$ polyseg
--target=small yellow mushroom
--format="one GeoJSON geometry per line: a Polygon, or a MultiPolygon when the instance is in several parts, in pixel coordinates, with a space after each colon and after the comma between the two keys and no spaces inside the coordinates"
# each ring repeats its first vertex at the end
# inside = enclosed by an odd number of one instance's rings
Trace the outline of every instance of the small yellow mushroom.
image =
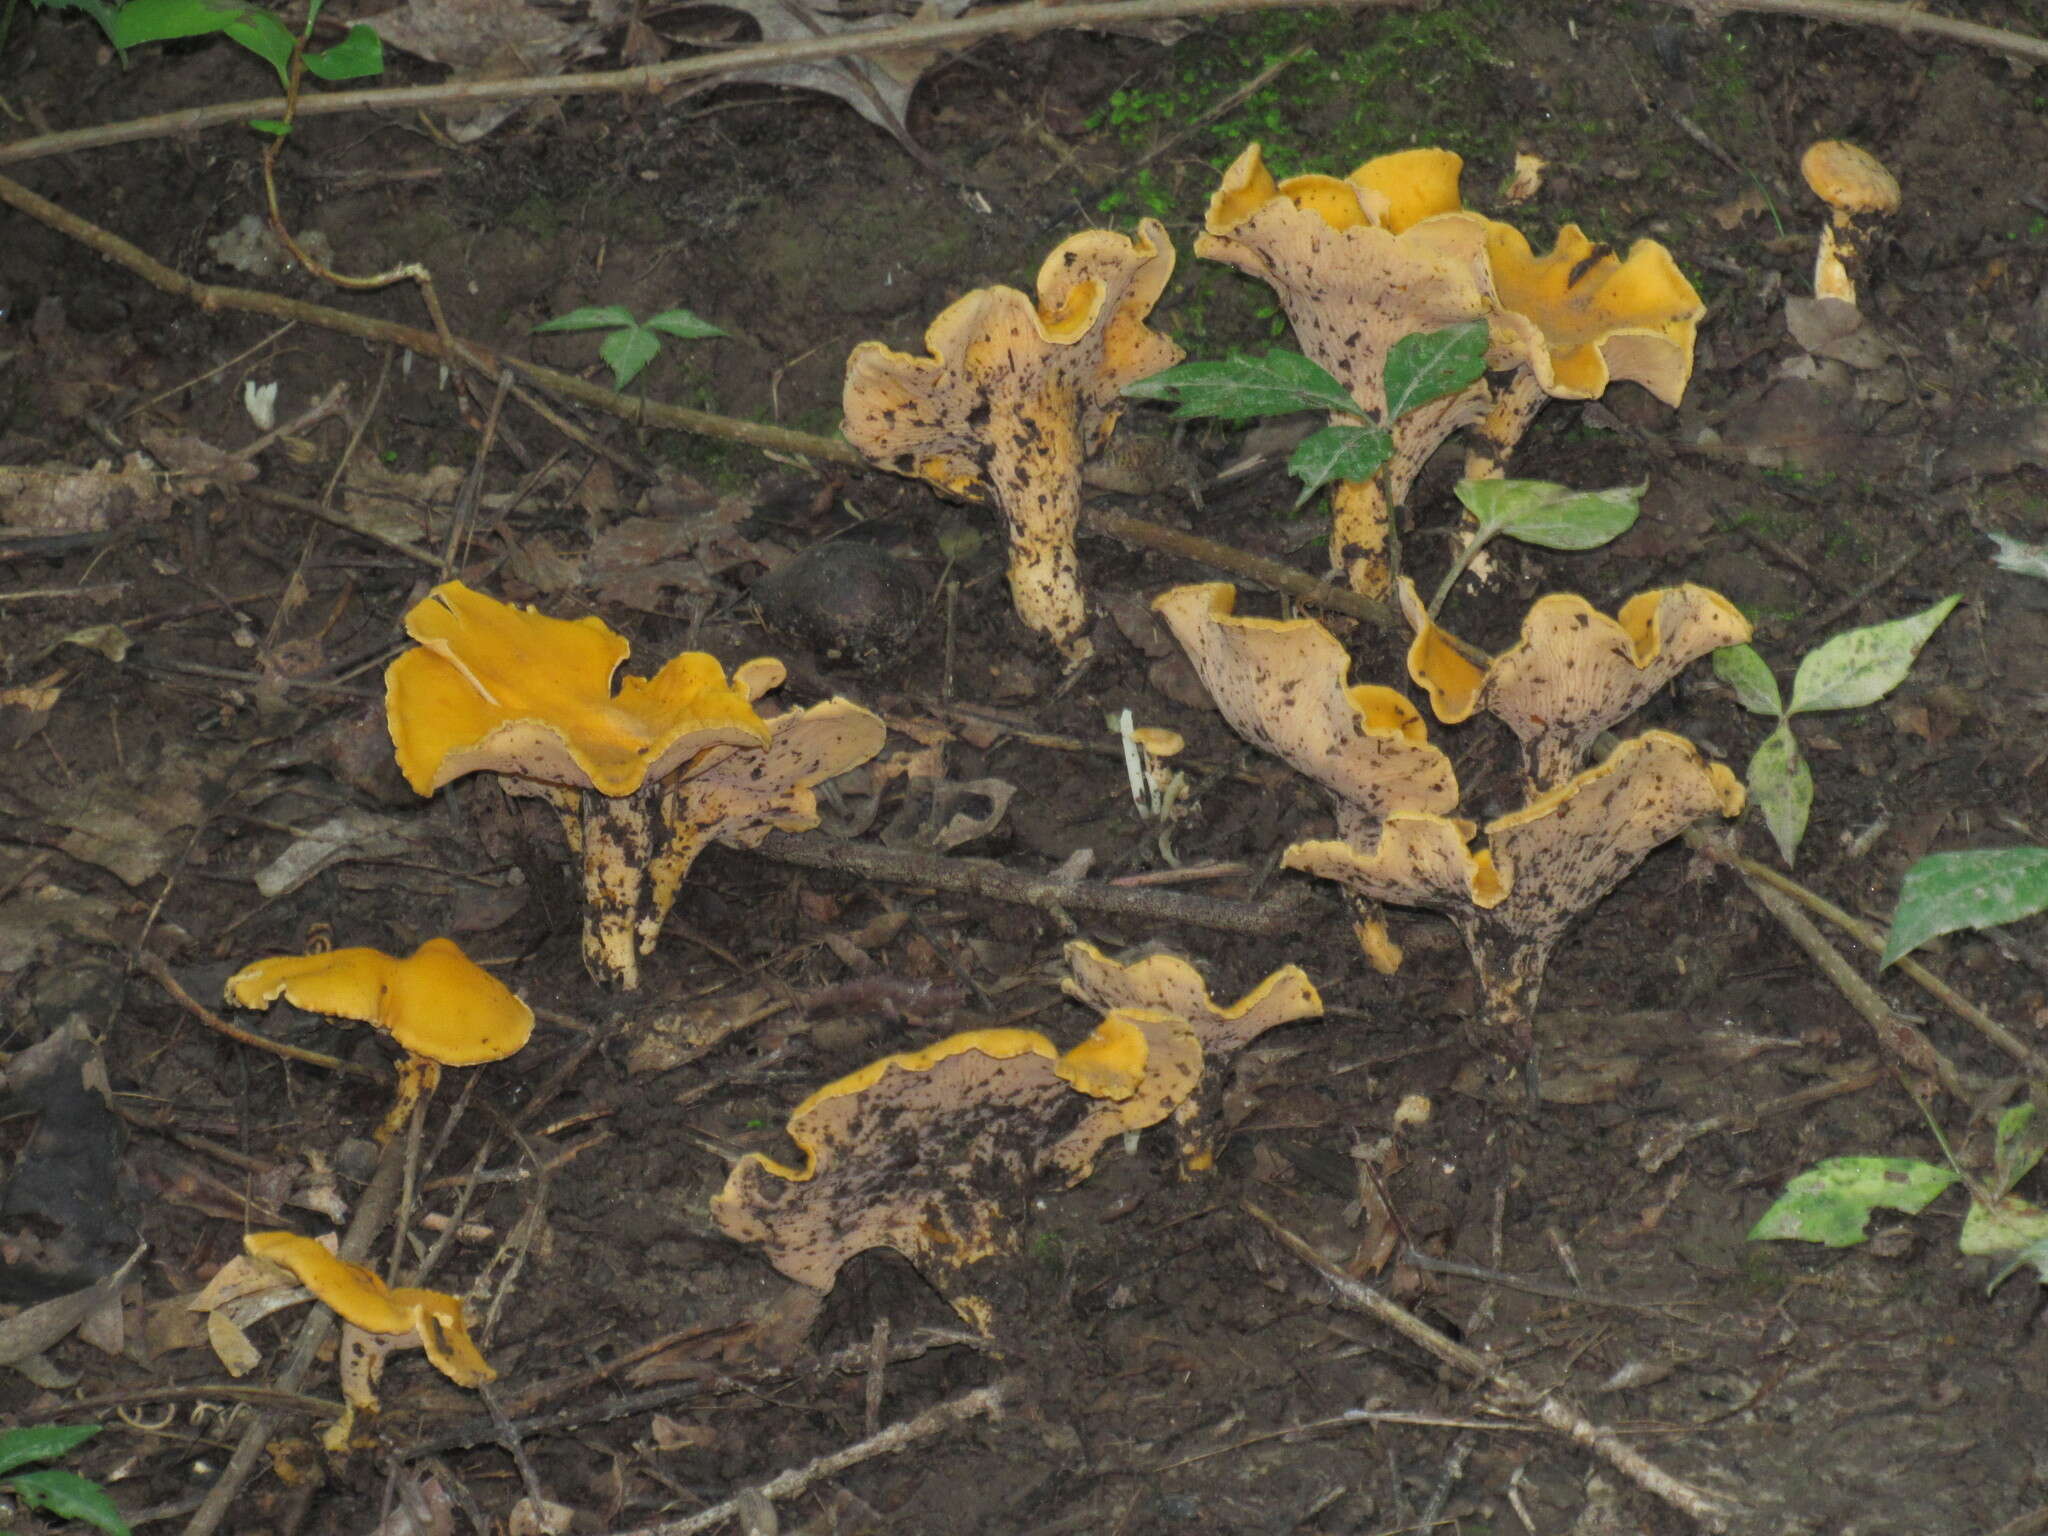
{"type": "Polygon", "coordinates": [[[1876,157],[1857,146],[1840,140],[1820,140],[1808,147],[1801,160],[1801,172],[1809,187],[1831,210],[1831,223],[1823,229],[1817,252],[1813,283],[1816,298],[1841,300],[1853,306],[1858,303],[1856,272],[1863,262],[1878,223],[1898,209],[1902,197],[1899,183],[1876,157]]]}
{"type": "Polygon", "coordinates": [[[348,1448],[357,1414],[377,1411],[376,1385],[386,1356],[395,1349],[421,1347],[435,1367],[458,1385],[475,1389],[497,1378],[471,1338],[458,1297],[419,1288],[389,1287],[370,1270],[339,1258],[328,1243],[285,1231],[246,1233],[243,1243],[249,1258],[277,1267],[282,1276],[270,1284],[286,1284],[283,1275],[295,1280],[342,1319],[342,1380],[346,1405],[343,1417],[323,1433],[323,1442],[338,1455],[348,1448]]]}
{"type": "Polygon", "coordinates": [[[526,1004],[446,938],[432,938],[403,960],[372,948],[356,947],[259,960],[237,971],[226,983],[226,1000],[240,1007],[266,1008],[280,996],[307,1011],[368,1023],[390,1036],[405,1054],[398,1069],[399,1094],[376,1134],[385,1143],[402,1128],[419,1098],[434,1093],[443,1066],[470,1066],[502,1059],[522,1049],[531,1035],[533,1016],[526,1004]]]}
{"type": "Polygon", "coordinates": [[[1472,648],[1452,639],[1429,617],[1411,581],[1402,580],[1399,593],[1401,610],[1415,634],[1406,658],[1409,674],[1428,694],[1438,720],[1454,725],[1482,709],[1503,720],[1522,743],[1525,779],[1532,793],[1553,787],[1578,771],[1589,748],[1600,734],[1636,711],[1691,662],[1717,649],[1749,640],[1752,625],[1725,597],[1692,583],[1640,592],[1609,618],[1578,595],[1562,593],[1541,597],[1525,617],[1519,642],[1482,668],[1471,660],[1472,648]]]}

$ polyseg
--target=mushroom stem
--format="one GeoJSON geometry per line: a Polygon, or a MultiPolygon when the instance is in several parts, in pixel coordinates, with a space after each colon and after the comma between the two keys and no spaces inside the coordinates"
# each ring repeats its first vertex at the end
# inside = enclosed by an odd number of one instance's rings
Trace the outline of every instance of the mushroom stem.
{"type": "MultiPolygon", "coordinates": [[[[1478,442],[1466,457],[1464,473],[1466,479],[1491,479],[1504,477],[1513,451],[1539,411],[1550,397],[1532,370],[1525,366],[1516,369],[1505,386],[1494,394],[1492,403],[1477,429],[1478,442]]],[[[1467,528],[1477,526],[1469,510],[1464,514],[1467,528]]]]}
{"type": "Polygon", "coordinates": [[[1496,919],[1481,914],[1472,918],[1454,917],[1475,969],[1481,988],[1480,1020],[1489,1036],[1506,1042],[1505,1053],[1518,1064],[1529,1061],[1533,1052],[1536,1008],[1553,941],[1514,932],[1496,919]]]}
{"type": "Polygon", "coordinates": [[[507,779],[506,792],[541,797],[555,809],[572,857],[581,867],[583,902],[582,954],[587,973],[602,986],[629,991],[638,987],[638,940],[649,920],[655,933],[667,909],[658,907],[647,875],[659,842],[656,792],[647,786],[620,798],[566,786],[507,779]]]}
{"type": "Polygon", "coordinates": [[[1033,402],[1021,430],[998,437],[988,475],[995,488],[1008,542],[1008,580],[1017,614],[1027,627],[1048,639],[1075,665],[1093,653],[1086,636],[1087,618],[1079,581],[1075,538],[1082,505],[1081,467],[1085,454],[1078,427],[1080,408],[1069,388],[1046,392],[1064,397],[1033,402]],[[1000,492],[1011,487],[1026,491],[1030,506],[1016,506],[1000,492]]]}
{"type": "Polygon", "coordinates": [[[1390,595],[1399,550],[1387,500],[1377,480],[1338,482],[1332,492],[1331,568],[1333,577],[1341,574],[1353,592],[1382,601],[1390,595]]]}
{"type": "Polygon", "coordinates": [[[384,1119],[375,1130],[374,1139],[380,1147],[386,1145],[403,1130],[420,1100],[431,1097],[438,1089],[441,1076],[441,1064],[408,1051],[397,1067],[397,1087],[393,1102],[384,1119]]]}

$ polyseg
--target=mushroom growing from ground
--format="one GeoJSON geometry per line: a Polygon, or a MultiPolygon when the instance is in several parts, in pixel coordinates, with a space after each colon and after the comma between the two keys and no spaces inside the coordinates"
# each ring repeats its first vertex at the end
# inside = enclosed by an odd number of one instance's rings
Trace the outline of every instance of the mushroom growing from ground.
{"type": "Polygon", "coordinates": [[[1368,835],[1393,810],[1449,811],[1458,801],[1457,779],[1447,756],[1427,742],[1422,716],[1402,694],[1378,685],[1352,685],[1347,681],[1350,659],[1342,643],[1314,619],[1274,620],[1235,615],[1236,589],[1225,582],[1178,586],[1158,596],[1152,605],[1181,644],[1219,710],[1232,728],[1329,790],[1336,800],[1339,825],[1347,837],[1368,835]]]}
{"type": "Polygon", "coordinates": [[[1692,370],[1697,326],[1706,308],[1665,247],[1653,240],[1637,240],[1622,260],[1611,247],[1590,241],[1575,223],[1563,225],[1549,254],[1535,256],[1525,236],[1508,224],[1485,219],[1485,250],[1494,306],[1489,366],[1514,369],[1506,383],[1497,387],[1477,431],[1481,446],[1466,458],[1467,478],[1498,477],[1535,415],[1550,398],[1595,400],[1616,380],[1637,383],[1669,407],[1680,404],[1692,370]]]}
{"type": "Polygon", "coordinates": [[[259,960],[238,970],[226,983],[225,998],[239,1007],[266,1008],[279,997],[307,1011],[368,1023],[390,1036],[405,1054],[398,1068],[398,1094],[376,1136],[385,1143],[402,1128],[416,1101],[435,1090],[443,1066],[470,1066],[502,1059],[520,1050],[531,1036],[532,1011],[497,979],[471,961],[451,939],[433,937],[404,960],[365,946],[259,960]]]}
{"type": "Polygon", "coordinates": [[[1856,277],[1879,223],[1899,208],[1901,188],[1889,171],[1869,152],[1842,140],[1821,140],[1811,145],[1801,158],[1801,172],[1809,187],[1831,210],[1831,223],[1822,231],[1816,258],[1814,288],[1816,298],[1840,300],[1854,306],[1858,303],[1856,277]]]}
{"type": "Polygon", "coordinates": [[[1090,1037],[1063,1056],[1044,1035],[1014,1028],[962,1033],[916,1051],[885,1057],[811,1094],[789,1115],[788,1134],[803,1156],[794,1167],[753,1152],[736,1164],[712,1206],[713,1219],[729,1237],[760,1244],[777,1270],[822,1292],[851,1257],[873,1247],[889,1247],[904,1255],[968,1322],[991,1337],[1005,1317],[1031,1304],[1029,1280],[1014,1273],[1030,1196],[1045,1180],[1078,1183],[1108,1141],[1166,1117],[1193,1088],[1202,1055],[1189,1027],[1158,1012],[1111,1013],[1090,1037]]]}
{"type": "Polygon", "coordinates": [[[1082,493],[1082,462],[1106,442],[1117,418],[1122,388],[1179,362],[1182,349],[1144,323],[1175,267],[1175,255],[1162,224],[1146,219],[1136,240],[1105,230],[1084,231],[1065,240],[1047,257],[1037,277],[1037,301],[1011,287],[973,290],[945,309],[926,330],[924,358],[894,351],[879,342],[862,342],[848,358],[844,389],[844,432],[849,442],[877,466],[923,479],[952,496],[995,501],[1009,536],[1009,583],[1018,616],[1077,664],[1090,654],[1075,543],[1082,493]]]}
{"type": "Polygon", "coordinates": [[[1690,742],[1669,732],[1652,731],[1622,743],[1602,762],[1485,826],[1486,849],[1471,849],[1471,824],[1428,813],[1396,812],[1370,847],[1339,840],[1298,842],[1285,852],[1284,866],[1337,882],[1355,896],[1389,904],[1432,908],[1449,916],[1466,944],[1480,981],[1482,1020],[1518,1061],[1531,1061],[1536,1004],[1548,958],[1571,920],[1597,903],[1653,850],[1705,815],[1737,815],[1744,801],[1744,788],[1725,765],[1706,762],[1690,742]]]}
{"type": "Polygon", "coordinates": [[[420,646],[399,656],[386,672],[387,719],[401,771],[418,794],[429,795],[456,778],[479,771],[494,773],[508,793],[542,796],[556,809],[580,869],[584,901],[583,959],[594,979],[630,989],[638,983],[638,955],[650,950],[665,914],[646,875],[670,839],[660,815],[660,797],[713,748],[764,748],[773,738],[740,679],[781,675],[779,662],[749,662],[729,683],[717,659],[702,653],[679,654],[650,678],[613,679],[630,652],[630,643],[594,617],[569,622],[503,604],[457,583],[439,586],[407,614],[406,628],[420,646]]]}
{"type": "Polygon", "coordinates": [[[1196,1086],[1174,1108],[1182,1169],[1191,1174],[1213,1167],[1221,1125],[1228,1060],[1269,1029],[1304,1018],[1320,1017],[1323,1006],[1317,990],[1299,966],[1287,965],[1269,975],[1235,1003],[1227,1006],[1214,1002],[1200,973],[1187,960],[1165,951],[1144,955],[1124,965],[1085,941],[1069,941],[1064,951],[1070,977],[1061,984],[1066,993],[1107,1014],[1129,1011],[1163,1014],[1186,1023],[1199,1045],[1196,1086]]]}
{"type": "Polygon", "coordinates": [[[1474,823],[1453,816],[1458,794],[1448,758],[1428,743],[1419,713],[1389,689],[1345,684],[1348,657],[1339,643],[1315,622],[1236,618],[1228,586],[1178,587],[1154,601],[1232,727],[1334,792],[1340,839],[1297,843],[1284,855],[1285,866],[1337,881],[1353,901],[1359,940],[1375,968],[1389,972],[1401,961],[1378,915],[1379,902],[1445,910],[1459,927],[1482,980],[1483,1016],[1519,1059],[1530,1054],[1536,997],[1550,950],[1573,917],[1595,903],[1653,849],[1705,814],[1739,812],[1744,791],[1725,765],[1707,763],[1683,737],[1654,731],[1617,747],[1600,766],[1578,771],[1579,760],[1600,731],[1637,707],[1690,660],[1747,632],[1747,623],[1718,595],[1688,586],[1642,594],[1611,620],[1570,594],[1544,598],[1531,611],[1521,644],[1485,666],[1428,620],[1407,581],[1401,597],[1418,634],[1409,654],[1410,673],[1430,690],[1439,718],[1455,723],[1483,707],[1507,721],[1522,740],[1533,796],[1521,809],[1487,824],[1488,848],[1473,852],[1474,823]]]}
{"type": "Polygon", "coordinates": [[[1693,584],[1645,591],[1626,601],[1613,618],[1599,612],[1581,596],[1559,592],[1539,599],[1524,618],[1519,642],[1481,668],[1470,659],[1473,649],[1453,640],[1429,617],[1411,581],[1401,581],[1400,606],[1415,635],[1406,659],[1410,677],[1428,693],[1438,721],[1459,724],[1481,709],[1504,721],[1522,744],[1525,785],[1531,794],[1550,789],[1577,773],[1599,734],[1633,713],[1691,662],[1722,647],[1748,641],[1751,623],[1722,595],[1693,584]]]}
{"type": "Polygon", "coordinates": [[[461,1387],[476,1388],[497,1378],[471,1338],[458,1297],[426,1289],[389,1287],[370,1270],[337,1257],[331,1239],[317,1240],[286,1231],[245,1233],[245,1255],[226,1264],[192,1306],[209,1314],[209,1333],[231,1374],[239,1376],[255,1366],[254,1350],[232,1322],[224,1329],[214,1327],[223,1310],[246,1304],[268,1292],[290,1305],[308,1293],[342,1318],[341,1377],[346,1407],[341,1417],[323,1433],[323,1443],[337,1455],[348,1450],[357,1414],[377,1411],[376,1386],[386,1357],[396,1349],[422,1348],[436,1368],[461,1387]]]}
{"type": "MultiPolygon", "coordinates": [[[[1487,317],[1492,312],[1479,222],[1460,213],[1461,157],[1442,149],[1415,149],[1382,156],[1358,166],[1346,179],[1312,174],[1276,182],[1254,142],[1230,166],[1208,207],[1196,254],[1228,263],[1270,284],[1279,298],[1304,353],[1344,385],[1366,416],[1378,420],[1387,412],[1384,376],[1388,352],[1404,336],[1487,317]]],[[[1332,567],[1360,592],[1383,597],[1391,586],[1390,518],[1424,464],[1452,432],[1484,415],[1488,395],[1483,383],[1425,404],[1390,424],[1395,448],[1378,481],[1342,482],[1333,491],[1332,567]]]]}

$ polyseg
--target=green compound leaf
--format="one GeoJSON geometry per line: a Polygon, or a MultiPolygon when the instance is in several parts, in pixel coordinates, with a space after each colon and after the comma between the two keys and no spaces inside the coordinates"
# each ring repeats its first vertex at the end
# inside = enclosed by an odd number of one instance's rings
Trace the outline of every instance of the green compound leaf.
{"type": "Polygon", "coordinates": [[[1845,632],[1830,639],[1803,658],[1797,671],[1787,714],[1865,706],[1885,696],[1901,682],[1924,644],[1961,599],[1956,594],[1913,616],[1845,632]]]}
{"type": "Polygon", "coordinates": [[[0,1475],[10,1473],[20,1466],[59,1460],[100,1432],[97,1425],[64,1426],[45,1425],[13,1429],[0,1434],[0,1475]]]}
{"type": "Polygon", "coordinates": [[[1813,795],[1812,772],[1800,752],[1788,724],[1782,722],[1758,748],[1749,765],[1747,780],[1748,791],[1788,867],[1792,866],[1808,821],[1813,795]]]}
{"type": "Polygon", "coordinates": [[[1238,423],[1314,409],[1358,416],[1359,407],[1342,385],[1325,370],[1299,353],[1276,349],[1259,359],[1238,353],[1221,362],[1185,363],[1125,386],[1125,397],[1171,402],[1180,418],[1212,417],[1238,423]]]}
{"type": "Polygon", "coordinates": [[[615,388],[622,391],[659,353],[661,343],[658,335],[636,324],[612,332],[600,345],[600,356],[615,374],[615,388]]]}
{"type": "Polygon", "coordinates": [[[630,310],[622,306],[582,307],[534,326],[533,333],[564,332],[606,328],[634,327],[638,323],[630,310]]]}
{"type": "Polygon", "coordinates": [[[1361,481],[1370,479],[1392,454],[1392,439],[1386,431],[1377,427],[1337,425],[1322,428],[1301,443],[1289,459],[1288,470],[1305,484],[1296,504],[1297,509],[1322,486],[1332,481],[1361,481]]]}
{"type": "Polygon", "coordinates": [[[1483,375],[1490,328],[1485,321],[1479,320],[1430,332],[1413,333],[1400,339],[1389,350],[1384,377],[1386,404],[1385,424],[1389,426],[1418,407],[1440,397],[1466,389],[1483,375]]]}
{"type": "Polygon", "coordinates": [[[1626,486],[1587,492],[1552,483],[1532,480],[1468,479],[1455,486],[1456,494],[1478,520],[1480,541],[1502,534],[1539,547],[1562,550],[1581,550],[1599,547],[1631,528],[1640,513],[1640,499],[1647,486],[1626,486]]]}
{"type": "Polygon", "coordinates": [[[1750,1241],[1797,1240],[1837,1247],[1852,1246],[1866,1239],[1870,1212],[1878,1207],[1916,1214],[1960,1178],[1952,1169],[1910,1158],[1848,1157],[1827,1160],[1795,1178],[1747,1234],[1750,1241]]]}
{"type": "Polygon", "coordinates": [[[382,40],[370,25],[359,23],[351,26],[341,41],[323,50],[304,54],[307,70],[321,80],[334,81],[364,78],[381,74],[384,68],[382,40]]]}
{"type": "Polygon", "coordinates": [[[2017,920],[2048,909],[2048,848],[2013,848],[2000,850],[1974,850],[1934,854],[1922,858],[1907,871],[1880,963],[1881,969],[1934,937],[1961,929],[1978,929],[2017,920]]]}
{"type": "Polygon", "coordinates": [[[1712,667],[1716,676],[1734,691],[1740,704],[1751,712],[1768,716],[1783,716],[1782,696],[1776,680],[1768,665],[1754,648],[1746,643],[1721,648],[1712,653],[1712,667]]]}
{"type": "Polygon", "coordinates": [[[130,1529],[105,1491],[98,1483],[59,1468],[19,1473],[7,1479],[6,1487],[25,1504],[65,1519],[86,1523],[111,1536],[131,1536],[130,1529]]]}
{"type": "Polygon", "coordinates": [[[723,330],[686,309],[674,308],[655,315],[643,322],[647,329],[680,339],[697,339],[723,337],[727,335],[723,330]]]}

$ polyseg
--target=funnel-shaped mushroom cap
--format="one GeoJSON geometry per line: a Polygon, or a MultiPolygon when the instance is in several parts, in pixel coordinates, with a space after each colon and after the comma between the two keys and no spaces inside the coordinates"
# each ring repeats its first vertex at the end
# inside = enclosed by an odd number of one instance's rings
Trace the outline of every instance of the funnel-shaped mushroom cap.
{"type": "Polygon", "coordinates": [[[1121,1009],[1154,1009],[1188,1022],[1207,1053],[1220,1054],[1238,1050],[1268,1029],[1297,1019],[1321,1016],[1323,1004],[1315,988],[1301,968],[1291,964],[1273,972],[1235,1003],[1225,1007],[1213,1001],[1201,975],[1190,962],[1170,953],[1153,953],[1123,966],[1089,943],[1077,939],[1066,944],[1064,954],[1070,977],[1061,984],[1066,993],[1106,1013],[1121,1009]]]}
{"type": "Polygon", "coordinates": [[[1199,1076],[1200,1048],[1186,1028],[1163,1015],[1138,1011],[1114,1016],[1064,1058],[1044,1036],[1024,1029],[993,1029],[959,1034],[918,1051],[885,1057],[813,1093],[789,1116],[788,1135],[804,1155],[797,1168],[751,1153],[735,1166],[711,1210],[720,1229],[737,1240],[760,1243],[777,1270],[802,1283],[826,1290],[848,1258],[881,1245],[905,1254],[977,1326],[988,1327],[984,1307],[949,1290],[960,1269],[1015,1247],[1022,1202],[1042,1170],[1083,1178],[1101,1147],[1117,1135],[1165,1117],[1199,1076]],[[1153,1040],[1170,1045],[1170,1059],[1152,1062],[1153,1040]]]}
{"type": "Polygon", "coordinates": [[[1456,724],[1481,707],[1505,721],[1523,744],[1530,780],[1541,787],[1556,785],[1576,771],[1595,737],[1637,710],[1689,663],[1721,647],[1748,640],[1751,624],[1721,595],[1693,584],[1645,591],[1628,600],[1612,619],[1574,594],[1551,594],[1536,601],[1525,618],[1520,641],[1482,671],[1467,660],[1427,615],[1411,583],[1402,581],[1401,609],[1416,634],[1407,655],[1409,675],[1428,692],[1439,720],[1456,724]]]}
{"type": "Polygon", "coordinates": [[[1902,192],[1896,179],[1875,156],[1857,146],[1841,140],[1821,140],[1811,145],[1801,158],[1801,172],[1809,187],[1830,207],[1844,214],[1889,214],[1899,207],[1902,192]]]}
{"type": "Polygon", "coordinates": [[[300,956],[275,957],[255,962],[236,972],[226,984],[226,998],[240,1007],[263,1008],[281,996],[307,1011],[369,1023],[390,1034],[396,1043],[411,1054],[442,1065],[465,1066],[503,1059],[521,1049],[531,1035],[532,1011],[501,982],[473,962],[448,938],[426,940],[409,958],[399,959],[372,948],[347,948],[300,956]]]}
{"type": "Polygon", "coordinates": [[[1377,846],[1367,852],[1335,840],[1298,844],[1286,851],[1284,866],[1331,879],[1372,900],[1439,909],[1469,924],[1483,913],[1514,936],[1547,943],[1559,936],[1572,917],[1598,902],[1651,851],[1706,814],[1736,815],[1745,801],[1742,786],[1724,764],[1707,764],[1691,742],[1668,732],[1652,731],[1621,743],[1605,761],[1485,827],[1489,848],[1474,852],[1458,826],[1445,818],[1402,813],[1390,818],[1377,846]]]}
{"type": "Polygon", "coordinates": [[[1441,150],[1411,150],[1366,163],[1344,179],[1310,175],[1275,183],[1255,142],[1231,165],[1210,202],[1197,255],[1229,263],[1274,287],[1304,352],[1340,381],[1364,411],[1378,417],[1385,410],[1384,369],[1387,352],[1401,337],[1485,317],[1491,308],[1485,271],[1483,221],[1457,212],[1459,157],[1441,150]]]}
{"type": "Polygon", "coordinates": [[[927,357],[917,357],[864,341],[849,356],[843,398],[845,436],[870,461],[962,497],[993,500],[1005,518],[1010,544],[1010,584],[1020,618],[1078,658],[1084,624],[1074,548],[1083,461],[1106,441],[1118,415],[1122,388],[1179,362],[1182,349],[1144,323],[1176,264],[1163,224],[1145,219],[1135,241],[1108,230],[1083,231],[1060,244],[1040,267],[1037,301],[1008,286],[973,290],[943,311],[926,331],[927,357]]]}
{"type": "Polygon", "coordinates": [[[1504,314],[1496,317],[1496,350],[1529,367],[1546,395],[1577,399],[1598,398],[1613,379],[1636,382],[1669,406],[1680,403],[1692,369],[1696,330],[1705,307],[1666,249],[1654,240],[1636,241],[1623,261],[1607,246],[1593,244],[1575,224],[1562,226],[1550,254],[1535,256],[1526,238],[1509,224],[1487,221],[1486,247],[1495,297],[1504,314]]]}
{"type": "Polygon", "coordinates": [[[1378,685],[1347,685],[1349,657],[1335,637],[1313,620],[1280,621],[1235,616],[1235,588],[1216,582],[1178,587],[1159,596],[1153,604],[1182,645],[1221,713],[1235,731],[1335,793],[1351,819],[1376,822],[1397,810],[1447,811],[1458,802],[1457,782],[1448,758],[1428,743],[1420,715],[1402,695],[1378,685]]]}
{"type": "Polygon", "coordinates": [[[459,1299],[449,1294],[414,1288],[390,1288],[370,1270],[339,1258],[318,1241],[285,1231],[246,1233],[244,1246],[250,1255],[281,1266],[347,1322],[369,1333],[390,1336],[416,1334],[433,1364],[458,1385],[474,1388],[497,1378],[469,1335],[459,1299]]]}
{"type": "Polygon", "coordinates": [[[653,678],[625,677],[613,693],[613,677],[630,652],[630,643],[593,617],[567,622],[501,603],[453,581],[436,588],[407,614],[406,628],[421,648],[401,654],[386,671],[387,717],[401,772],[423,796],[464,774],[486,770],[621,797],[662,776],[708,745],[765,744],[769,730],[710,655],[688,652],[671,660],[653,678]]]}

